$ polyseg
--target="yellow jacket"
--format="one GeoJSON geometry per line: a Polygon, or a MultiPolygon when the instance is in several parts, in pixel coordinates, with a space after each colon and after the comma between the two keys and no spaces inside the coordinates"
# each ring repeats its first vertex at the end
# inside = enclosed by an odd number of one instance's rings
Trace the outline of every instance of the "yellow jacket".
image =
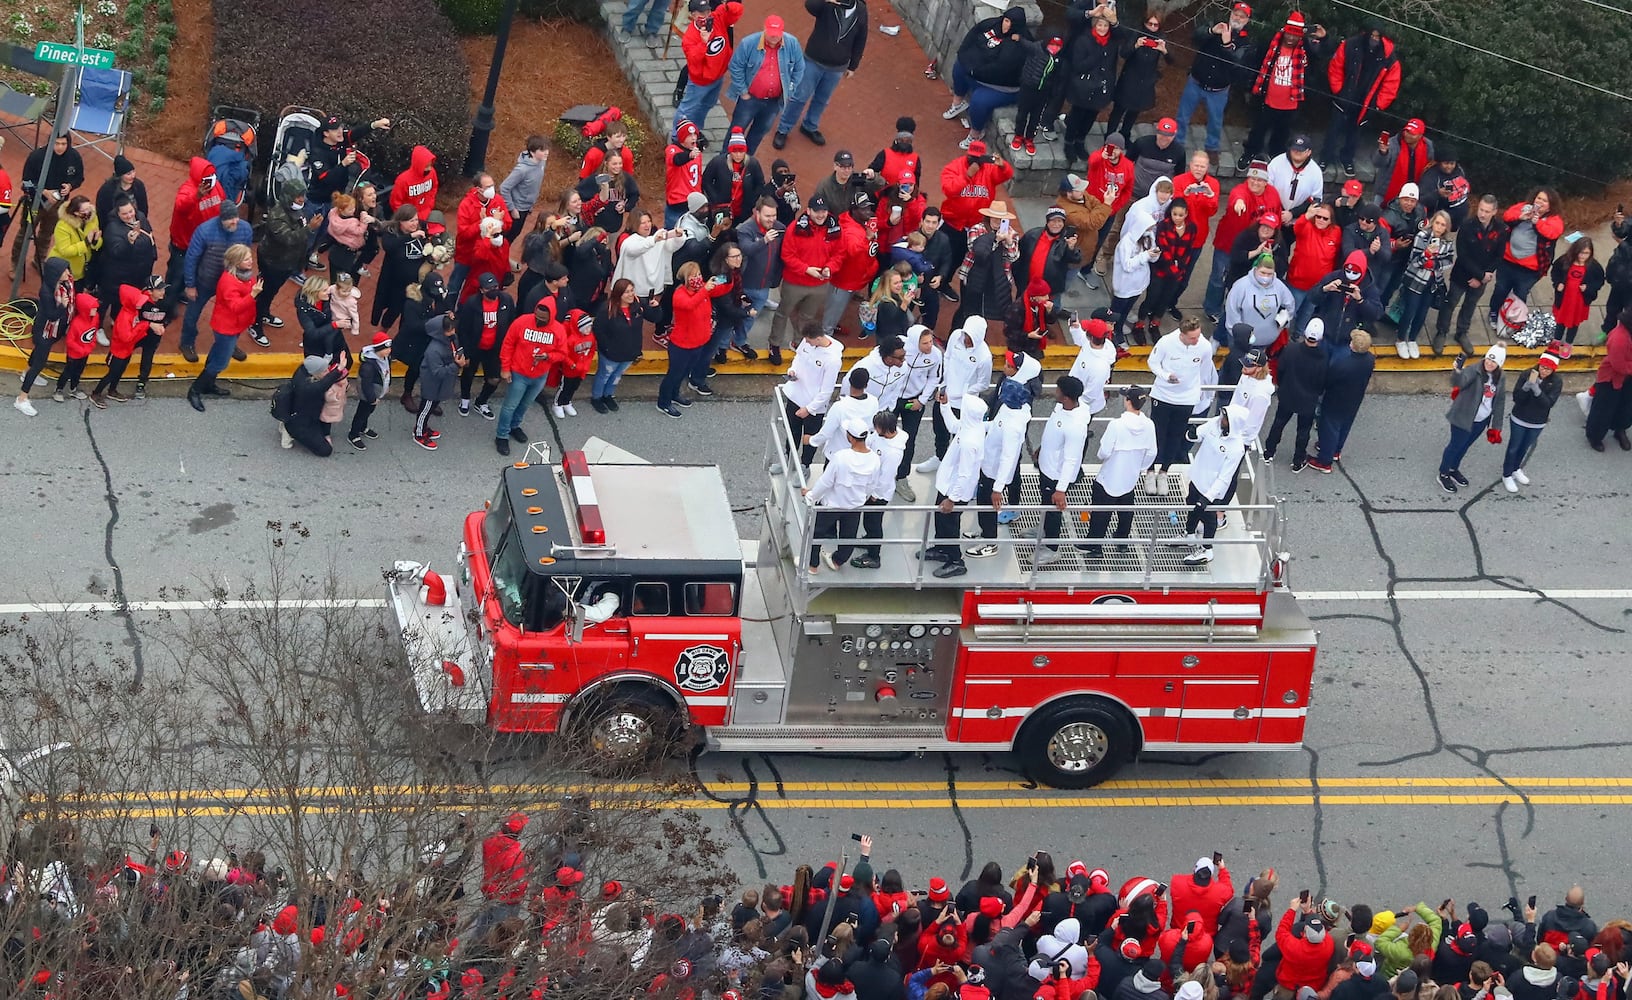
{"type": "Polygon", "coordinates": [[[69,263],[71,272],[76,281],[84,278],[86,268],[94,252],[102,247],[102,237],[99,222],[93,210],[91,217],[83,222],[66,216],[60,217],[56,224],[49,255],[64,259],[69,263]],[[94,239],[88,237],[94,233],[94,239]]]}

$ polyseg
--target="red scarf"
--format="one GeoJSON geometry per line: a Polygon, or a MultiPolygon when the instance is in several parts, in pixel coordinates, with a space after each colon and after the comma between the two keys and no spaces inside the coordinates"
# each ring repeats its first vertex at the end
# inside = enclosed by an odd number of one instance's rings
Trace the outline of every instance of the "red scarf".
{"type": "MultiPolygon", "coordinates": [[[[1252,94],[1261,95],[1266,92],[1271,71],[1278,56],[1285,30],[1284,28],[1273,37],[1263,60],[1252,90],[1252,94]]],[[[1308,57],[1306,48],[1301,44],[1294,46],[1292,73],[1292,99],[1300,105],[1304,98],[1305,76],[1308,57]]]]}

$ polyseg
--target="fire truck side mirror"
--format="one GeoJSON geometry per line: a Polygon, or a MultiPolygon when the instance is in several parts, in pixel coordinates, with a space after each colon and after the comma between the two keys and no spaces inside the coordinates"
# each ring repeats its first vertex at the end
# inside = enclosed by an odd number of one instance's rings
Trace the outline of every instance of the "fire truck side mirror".
{"type": "Polygon", "coordinates": [[[570,602],[566,617],[569,643],[576,644],[582,642],[586,623],[585,609],[576,602],[570,602]]]}

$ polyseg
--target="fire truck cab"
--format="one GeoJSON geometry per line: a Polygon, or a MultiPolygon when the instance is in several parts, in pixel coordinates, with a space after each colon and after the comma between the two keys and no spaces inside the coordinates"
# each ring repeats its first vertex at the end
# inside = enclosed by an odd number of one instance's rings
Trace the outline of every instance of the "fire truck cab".
{"type": "MultiPolygon", "coordinates": [[[[503,469],[494,499],[467,517],[456,561],[440,567],[400,561],[388,576],[389,601],[400,626],[420,705],[430,713],[503,731],[570,734],[593,758],[637,763],[691,730],[713,749],[767,751],[1015,751],[1029,776],[1057,787],[1088,787],[1140,753],[1301,748],[1315,656],[1316,635],[1285,584],[1281,504],[1268,490],[1268,467],[1249,451],[1210,564],[1185,565],[1180,500],[1138,492],[1129,506],[1134,530],[1091,559],[1084,548],[1093,464],[1070,491],[1063,538],[1068,558],[1041,566],[1033,557],[1042,504],[1010,505],[1021,517],[999,533],[997,557],[968,560],[968,576],[937,580],[916,555],[933,536],[930,504],[887,506],[878,569],[808,570],[816,514],[801,493],[809,485],[777,394],[765,467],[769,489],[758,540],[739,540],[724,480],[714,466],[653,465],[596,439],[558,462],[523,460],[503,469]]],[[[1022,465],[1025,498],[1036,497],[1037,472],[1022,465]]],[[[916,475],[916,493],[934,499],[932,478],[916,475]]]]}

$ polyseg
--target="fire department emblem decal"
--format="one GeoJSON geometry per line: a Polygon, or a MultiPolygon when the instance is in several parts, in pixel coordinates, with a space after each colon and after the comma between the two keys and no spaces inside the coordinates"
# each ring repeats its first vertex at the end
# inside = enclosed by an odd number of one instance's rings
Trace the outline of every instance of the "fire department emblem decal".
{"type": "Polygon", "coordinates": [[[729,657],[726,651],[713,645],[698,645],[687,648],[680,653],[675,666],[675,675],[678,686],[684,691],[693,692],[709,691],[719,687],[726,681],[730,671],[729,657]]]}

